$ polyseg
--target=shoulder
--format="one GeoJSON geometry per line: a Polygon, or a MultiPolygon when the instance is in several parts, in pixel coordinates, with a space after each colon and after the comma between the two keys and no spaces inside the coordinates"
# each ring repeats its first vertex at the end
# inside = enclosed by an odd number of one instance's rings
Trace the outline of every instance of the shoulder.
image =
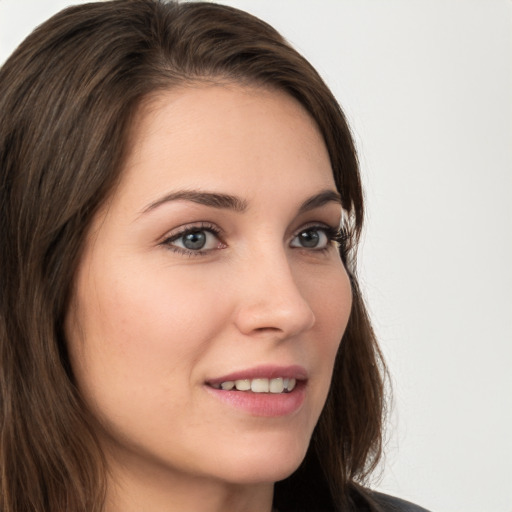
{"type": "Polygon", "coordinates": [[[417,505],[405,500],[399,498],[376,492],[372,491],[368,493],[372,501],[378,506],[378,510],[384,512],[428,512],[427,510],[417,505]]]}

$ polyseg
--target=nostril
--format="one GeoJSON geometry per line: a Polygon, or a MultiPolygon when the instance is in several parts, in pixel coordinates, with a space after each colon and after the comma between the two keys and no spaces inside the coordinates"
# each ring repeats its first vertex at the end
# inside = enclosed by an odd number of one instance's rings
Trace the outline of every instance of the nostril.
{"type": "Polygon", "coordinates": [[[262,333],[269,332],[269,333],[281,331],[276,327],[260,327],[253,330],[256,332],[260,332],[262,333]]]}
{"type": "Polygon", "coordinates": [[[315,316],[312,310],[306,302],[302,301],[301,303],[279,305],[265,304],[257,304],[250,306],[246,305],[240,307],[237,313],[236,323],[238,328],[243,334],[250,335],[275,337],[281,339],[293,336],[307,331],[311,329],[315,323],[315,316]]]}

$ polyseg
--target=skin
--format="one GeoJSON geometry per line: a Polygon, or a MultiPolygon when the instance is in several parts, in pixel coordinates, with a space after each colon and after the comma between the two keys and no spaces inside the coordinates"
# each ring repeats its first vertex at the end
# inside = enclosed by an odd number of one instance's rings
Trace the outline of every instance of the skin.
{"type": "Polygon", "coordinates": [[[335,199],[301,213],[300,206],[311,197],[326,191],[337,193],[326,147],[314,122],[297,101],[281,92],[232,84],[218,84],[163,91],[142,106],[134,125],[130,149],[120,184],[92,223],[78,271],[66,327],[71,361],[80,390],[98,422],[98,434],[110,466],[107,511],[213,512],[222,510],[253,512],[271,511],[273,483],[293,473],[303,458],[329,389],[335,355],[347,323],[351,305],[350,284],[335,243],[325,238],[324,226],[338,227],[342,209],[335,199]],[[207,380],[263,364],[304,366],[308,374],[304,403],[294,413],[274,418],[254,415],[219,400],[205,389],[207,380]],[[169,195],[184,190],[236,195],[244,210],[206,205],[187,199],[164,200],[169,195]],[[193,226],[208,240],[203,251],[185,252],[180,232],[193,226]],[[305,232],[319,235],[319,247],[304,247],[297,235],[305,232]],[[218,235],[209,232],[210,227],[220,230],[218,235]]]}

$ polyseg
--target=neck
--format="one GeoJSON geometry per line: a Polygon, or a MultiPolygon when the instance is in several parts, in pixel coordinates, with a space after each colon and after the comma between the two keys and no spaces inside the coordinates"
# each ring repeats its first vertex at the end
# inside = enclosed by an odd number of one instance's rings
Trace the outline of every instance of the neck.
{"type": "Polygon", "coordinates": [[[264,512],[272,512],[273,483],[245,484],[233,484],[196,476],[161,472],[149,471],[147,467],[134,471],[125,467],[122,471],[111,472],[108,483],[105,512],[264,512]]]}

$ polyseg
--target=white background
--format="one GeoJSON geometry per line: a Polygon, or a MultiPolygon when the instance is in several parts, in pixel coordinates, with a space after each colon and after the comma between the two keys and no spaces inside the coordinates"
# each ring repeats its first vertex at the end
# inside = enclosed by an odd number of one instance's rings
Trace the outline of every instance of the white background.
{"type": "MultiPolygon", "coordinates": [[[[314,64],[337,95],[350,120],[359,149],[368,205],[368,222],[361,254],[361,279],[368,298],[376,329],[393,377],[394,401],[388,429],[387,453],[380,477],[373,480],[374,487],[419,503],[437,512],[512,512],[512,1],[506,0],[233,0],[225,2],[249,11],[274,25],[314,64]]],[[[29,32],[52,13],[73,2],[64,0],[0,0],[0,63],[29,32]]]]}

